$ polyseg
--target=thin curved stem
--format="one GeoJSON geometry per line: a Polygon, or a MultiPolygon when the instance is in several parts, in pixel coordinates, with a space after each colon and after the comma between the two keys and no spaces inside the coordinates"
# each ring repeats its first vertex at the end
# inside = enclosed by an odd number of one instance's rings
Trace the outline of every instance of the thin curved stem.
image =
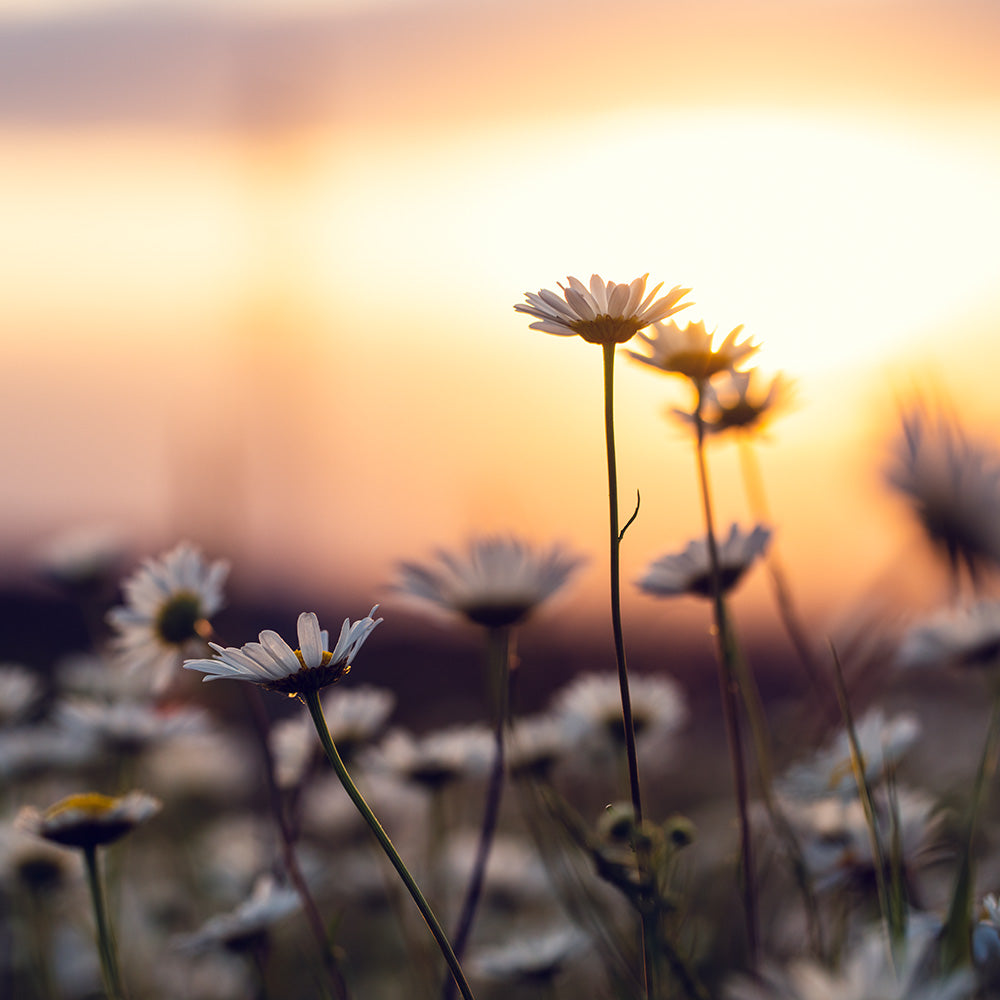
{"type": "Polygon", "coordinates": [[[460,991],[465,1000],[475,999],[461,966],[443,929],[409,871],[386,833],[351,778],[330,735],[323,712],[318,692],[309,690],[301,695],[310,713],[327,757],[345,790],[374,835],[409,892],[426,923],[453,975],[460,991]]]}
{"type": "Polygon", "coordinates": [[[740,687],[732,635],[725,607],[705,451],[705,431],[702,415],[705,385],[698,383],[697,388],[698,398],[695,412],[696,458],[706,531],[709,558],[721,696],[735,785],[740,832],[744,913],[751,964],[756,967],[759,955],[759,920],[756,875],[749,817],[749,792],[740,716],[740,687]]]}
{"type": "Polygon", "coordinates": [[[124,996],[115,947],[107,914],[100,878],[96,845],[83,848],[88,885],[91,895],[95,918],[99,954],[103,981],[109,1000],[124,1000],[124,996]]]}
{"type": "MultiPolygon", "coordinates": [[[[619,681],[631,801],[636,827],[642,824],[642,810],[635,736],[630,697],[621,615],[620,584],[620,547],[622,535],[619,526],[617,470],[614,429],[614,369],[615,343],[603,344],[603,366],[606,444],[609,493],[610,591],[611,614],[616,658],[619,681]]],[[[654,989],[651,979],[654,965],[650,951],[650,942],[653,937],[648,926],[650,917],[642,913],[643,930],[642,936],[643,978],[647,997],[653,997],[654,989]]],[[[646,859],[639,857],[640,866],[644,866],[646,859]]]]}

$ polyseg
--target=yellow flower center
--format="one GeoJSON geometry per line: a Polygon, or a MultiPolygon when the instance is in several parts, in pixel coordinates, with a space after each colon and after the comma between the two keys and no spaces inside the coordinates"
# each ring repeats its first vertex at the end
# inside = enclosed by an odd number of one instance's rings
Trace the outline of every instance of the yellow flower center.
{"type": "Polygon", "coordinates": [[[169,645],[180,645],[194,638],[205,638],[211,634],[211,628],[203,615],[201,598],[195,592],[181,591],[174,594],[161,608],[154,625],[156,633],[161,640],[169,645]]]}
{"type": "Polygon", "coordinates": [[[286,694],[293,698],[306,691],[315,691],[337,682],[351,671],[351,664],[334,663],[332,652],[323,651],[320,664],[315,667],[309,667],[306,663],[301,651],[297,649],[293,652],[302,666],[297,672],[262,685],[265,689],[286,694]]]}
{"type": "Polygon", "coordinates": [[[44,820],[49,820],[71,810],[78,810],[91,817],[98,818],[105,815],[114,809],[118,802],[115,798],[98,793],[77,793],[64,798],[47,809],[43,815],[44,820]]]}

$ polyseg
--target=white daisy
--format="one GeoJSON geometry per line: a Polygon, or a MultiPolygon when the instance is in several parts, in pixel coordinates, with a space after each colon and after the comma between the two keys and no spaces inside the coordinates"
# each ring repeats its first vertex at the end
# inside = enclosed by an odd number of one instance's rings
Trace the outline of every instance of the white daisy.
{"type": "Polygon", "coordinates": [[[292,888],[279,886],[271,876],[261,876],[256,883],[250,897],[229,913],[216,916],[207,921],[197,932],[176,938],[176,946],[187,951],[197,952],[217,946],[222,946],[236,950],[267,932],[270,927],[300,907],[300,898],[292,888]]]}
{"type": "Polygon", "coordinates": [[[206,563],[201,553],[188,543],[182,543],[158,559],[147,559],[140,569],[122,584],[126,604],[110,610],[106,619],[114,630],[113,648],[117,659],[131,669],[151,670],[155,687],[160,690],[169,683],[170,675],[185,654],[191,652],[212,633],[208,619],[223,606],[222,586],[229,568],[225,561],[206,563]]]}
{"type": "MultiPolygon", "coordinates": [[[[788,403],[790,392],[789,381],[779,373],[766,385],[758,367],[744,371],[727,371],[705,387],[701,418],[702,425],[708,434],[715,435],[729,431],[748,432],[761,430],[776,411],[788,403]]],[[[685,424],[692,426],[696,423],[695,414],[674,408],[671,413],[685,424]]]]}
{"type": "Polygon", "coordinates": [[[199,670],[206,674],[205,681],[227,678],[248,681],[292,696],[307,691],[315,691],[338,681],[350,671],[355,656],[375,627],[384,620],[372,618],[377,608],[376,604],[365,618],[352,623],[345,619],[335,647],[329,649],[329,632],[320,629],[316,614],[311,612],[300,614],[297,625],[299,648],[294,650],[274,631],[266,630],[259,633],[259,642],[246,643],[242,648],[224,647],[210,642],[218,657],[187,660],[183,665],[185,669],[199,670]]]}
{"type": "Polygon", "coordinates": [[[392,773],[414,784],[435,790],[466,777],[484,775],[493,759],[495,743],[494,735],[488,726],[473,724],[433,731],[418,738],[403,730],[392,730],[372,753],[370,759],[372,766],[392,773]]]}
{"type": "MultiPolygon", "coordinates": [[[[700,538],[689,542],[682,552],[664,556],[650,564],[645,574],[636,584],[642,591],[655,596],[693,595],[708,598],[713,597],[711,568],[707,538],[700,538]]],[[[734,522],[727,538],[718,542],[719,580],[723,593],[733,589],[753,563],[767,549],[771,536],[771,530],[759,524],[748,534],[744,534],[734,522]]]]}
{"type": "Polygon", "coordinates": [[[639,337],[649,348],[651,353],[647,355],[631,350],[627,352],[632,359],[663,372],[682,375],[699,384],[704,384],[713,376],[725,371],[732,371],[760,348],[749,341],[736,342],[744,327],[735,327],[717,347],[713,346],[715,333],[707,333],[704,322],[690,323],[683,329],[672,321],[668,323],[654,323],[652,334],[639,333],[639,337]]]}
{"type": "Polygon", "coordinates": [[[969,439],[958,424],[942,415],[932,416],[919,406],[902,415],[901,431],[893,445],[892,460],[885,474],[889,485],[905,496],[932,544],[943,550],[953,567],[964,565],[974,574],[983,564],[1000,565],[1000,454],[991,446],[969,439]]]}
{"type": "Polygon", "coordinates": [[[897,652],[897,663],[904,667],[951,666],[966,668],[994,668],[1000,664],[1000,601],[983,601],[964,607],[941,612],[923,624],[912,628],[905,635],[897,652]]]}
{"type": "MultiPolygon", "coordinates": [[[[787,797],[805,801],[812,801],[832,796],[851,799],[859,795],[851,758],[851,745],[847,731],[842,729],[829,745],[816,753],[810,760],[792,765],[778,783],[778,789],[787,797]]],[[[870,784],[876,784],[884,777],[888,769],[898,762],[920,734],[920,727],[915,717],[901,714],[888,721],[881,710],[873,710],[856,723],[855,728],[866,778],[870,784]]]]}
{"type": "MultiPolygon", "coordinates": [[[[555,694],[552,711],[561,719],[571,738],[587,742],[594,739],[624,747],[625,737],[622,716],[620,686],[617,674],[586,673],[576,678],[555,694]]],[[[634,732],[637,739],[644,740],[671,734],[679,728],[686,718],[687,711],[683,696],[676,682],[667,677],[630,673],[629,682],[634,732]]]]}
{"type": "Polygon", "coordinates": [[[668,294],[657,300],[656,296],[662,286],[661,282],[644,298],[647,274],[627,284],[606,282],[596,274],[591,277],[589,288],[575,277],[567,277],[568,287],[559,284],[563,296],[546,289],[533,293],[525,293],[528,303],[515,304],[515,310],[537,317],[538,321],[530,324],[529,328],[562,336],[580,335],[587,342],[599,344],[625,343],[648,324],[663,319],[692,304],[679,302],[691,289],[675,286],[668,294]]]}
{"type": "Polygon", "coordinates": [[[159,800],[140,791],[133,791],[122,797],[112,797],[97,793],[83,793],[70,795],[57,802],[41,813],[29,806],[21,810],[15,821],[18,828],[64,846],[85,848],[113,842],[156,815],[163,807],[159,800]]]}
{"type": "Polygon", "coordinates": [[[574,925],[563,925],[529,932],[500,945],[480,949],[473,957],[470,964],[481,976],[511,982],[545,982],[555,977],[588,946],[589,937],[574,925]]]}
{"type": "Polygon", "coordinates": [[[422,607],[459,616],[475,624],[493,628],[516,625],[526,620],[537,607],[561,588],[582,561],[555,546],[544,552],[534,551],[527,543],[515,538],[489,537],[472,540],[462,554],[438,551],[436,564],[430,566],[407,563],[402,564],[396,590],[422,607]]]}

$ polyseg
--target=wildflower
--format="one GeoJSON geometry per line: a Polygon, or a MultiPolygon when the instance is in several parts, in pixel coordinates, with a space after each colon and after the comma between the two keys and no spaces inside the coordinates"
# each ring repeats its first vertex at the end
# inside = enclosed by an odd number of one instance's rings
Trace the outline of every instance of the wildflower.
{"type": "Polygon", "coordinates": [[[75,771],[93,762],[97,747],[91,740],[74,737],[50,724],[26,726],[15,726],[0,732],[0,777],[7,781],[13,781],[53,771],[75,771]]]}
{"type": "MultiPolygon", "coordinates": [[[[709,434],[720,434],[728,431],[745,432],[760,430],[781,406],[787,403],[790,390],[788,381],[778,373],[766,387],[761,384],[763,380],[757,367],[744,371],[730,371],[705,387],[700,418],[705,431],[709,434]]],[[[694,425],[697,418],[696,414],[673,408],[672,413],[685,424],[694,425]]]]}
{"type": "MultiPolygon", "coordinates": [[[[587,673],[576,678],[555,696],[553,709],[573,738],[581,740],[596,738],[621,747],[625,742],[617,676],[613,674],[587,673]]],[[[634,729],[637,739],[673,733],[682,724],[687,714],[684,700],[676,683],[669,678],[647,675],[632,675],[630,679],[634,729]]]]}
{"type": "Polygon", "coordinates": [[[94,744],[113,756],[138,754],[153,744],[187,734],[204,731],[207,721],[205,713],[199,709],[179,707],[172,709],[165,709],[138,702],[121,702],[110,704],[79,698],[71,698],[59,703],[55,711],[55,719],[60,728],[69,734],[94,744]]]}
{"type": "Polygon", "coordinates": [[[5,663],[0,665],[0,726],[5,726],[21,720],[35,704],[41,692],[42,686],[38,675],[17,664],[5,663]]]}
{"type": "Polygon", "coordinates": [[[185,951],[198,952],[216,946],[223,946],[231,950],[240,950],[249,946],[266,934],[270,927],[300,907],[300,899],[297,892],[290,888],[279,886],[271,876],[261,876],[257,881],[249,898],[234,909],[231,913],[216,916],[208,920],[197,932],[179,937],[176,941],[177,947],[185,951]]]}
{"type": "Polygon", "coordinates": [[[497,946],[481,949],[473,960],[473,967],[482,975],[491,979],[509,982],[540,983],[548,982],[561,972],[571,960],[575,960],[588,944],[588,936],[577,927],[570,925],[554,927],[524,935],[497,946]]]}
{"type": "MultiPolygon", "coordinates": [[[[832,796],[851,800],[859,794],[852,762],[851,743],[847,730],[841,730],[830,745],[816,753],[811,760],[793,765],[779,781],[778,787],[785,796],[803,801],[812,801],[832,796]]],[[[866,780],[871,784],[877,783],[901,758],[919,736],[921,726],[913,716],[903,714],[888,721],[880,710],[874,710],[856,723],[855,730],[866,780]]]]}
{"type": "Polygon", "coordinates": [[[692,304],[679,302],[691,289],[676,286],[666,295],[656,301],[662,282],[643,299],[648,274],[627,284],[606,283],[596,274],[591,277],[589,289],[576,277],[567,277],[568,287],[560,285],[562,296],[545,288],[534,294],[525,292],[528,303],[515,304],[514,310],[534,316],[539,321],[529,324],[530,328],[562,336],[580,335],[586,342],[604,345],[627,342],[640,330],[654,322],[663,319],[692,304]]]}
{"type": "Polygon", "coordinates": [[[699,385],[705,385],[714,375],[727,371],[734,371],[736,367],[760,348],[749,341],[737,342],[743,326],[735,327],[717,347],[713,347],[714,333],[707,332],[703,321],[688,324],[683,330],[673,321],[668,323],[654,322],[652,335],[640,333],[639,338],[650,348],[651,354],[647,355],[631,350],[627,352],[632,359],[663,372],[683,375],[699,385]]]}
{"type": "Polygon", "coordinates": [[[897,662],[903,667],[953,666],[964,668],[992,668],[1000,664],[1000,602],[984,601],[955,610],[948,610],[913,628],[905,635],[897,653],[897,662]]]}
{"type": "Polygon", "coordinates": [[[920,407],[902,415],[902,430],[893,446],[893,460],[886,472],[887,482],[908,500],[930,542],[944,551],[953,570],[964,564],[974,577],[983,564],[1000,565],[1000,454],[990,447],[970,440],[956,423],[940,415],[934,420],[920,407]]]}
{"type": "Polygon", "coordinates": [[[84,793],[71,795],[57,802],[41,813],[28,806],[19,813],[16,822],[20,829],[64,846],[89,848],[114,842],[158,813],[162,807],[159,800],[142,792],[133,791],[122,797],[112,797],[96,793],[84,793]]]}
{"type": "Polygon", "coordinates": [[[439,551],[434,567],[404,562],[400,568],[400,579],[395,588],[419,605],[459,616],[472,623],[490,628],[498,628],[520,624],[528,618],[536,608],[564,585],[581,562],[579,558],[569,555],[556,545],[544,552],[534,552],[526,542],[513,538],[493,537],[472,540],[461,555],[439,551]]]}
{"type": "MultiPolygon", "coordinates": [[[[701,538],[690,541],[682,552],[664,556],[652,563],[637,584],[642,591],[655,596],[673,596],[687,594],[711,599],[713,595],[711,564],[707,539],[701,538]]],[[[719,583],[723,593],[733,589],[753,563],[766,549],[771,537],[770,529],[759,524],[748,534],[744,534],[734,522],[727,538],[718,545],[719,583]]]]}
{"type": "Polygon", "coordinates": [[[106,618],[117,634],[112,643],[118,660],[131,669],[152,671],[155,685],[160,690],[167,685],[171,673],[185,654],[202,643],[212,633],[209,619],[223,604],[222,585],[228,572],[228,564],[222,560],[207,564],[198,550],[185,542],[158,559],[147,559],[140,569],[123,583],[125,604],[111,610],[106,618]]]}
{"type": "MultiPolygon", "coordinates": [[[[368,686],[344,691],[335,690],[323,699],[322,706],[330,734],[342,757],[347,760],[353,756],[358,748],[371,740],[379,733],[395,706],[396,698],[391,691],[368,686]]],[[[281,720],[272,728],[270,736],[271,748],[275,759],[276,779],[281,787],[291,787],[298,784],[321,749],[316,740],[313,724],[306,714],[295,718],[281,720]]]]}
{"type": "Polygon", "coordinates": [[[429,733],[417,739],[403,730],[392,730],[374,752],[374,760],[387,770],[413,783],[434,791],[463,778],[484,773],[493,755],[493,735],[487,726],[475,724],[467,726],[457,726],[429,733]]]}
{"type": "Polygon", "coordinates": [[[79,855],[70,854],[47,842],[30,835],[12,825],[0,826],[0,885],[18,884],[33,892],[47,892],[63,886],[79,875],[79,855]]]}
{"type": "Polygon", "coordinates": [[[269,690],[277,691],[294,696],[302,692],[316,691],[338,681],[350,671],[355,656],[373,630],[383,619],[372,619],[378,605],[371,609],[368,617],[353,623],[345,619],[335,647],[330,651],[328,631],[319,629],[318,617],[312,611],[300,614],[297,625],[299,649],[294,650],[274,631],[266,630],[259,633],[259,642],[246,643],[242,648],[222,647],[215,643],[208,643],[218,654],[218,658],[186,660],[183,668],[202,671],[206,674],[205,681],[229,678],[258,684],[269,690]]]}
{"type": "Polygon", "coordinates": [[[961,970],[950,974],[935,972],[932,951],[935,946],[934,933],[935,921],[911,918],[903,945],[890,948],[880,933],[865,934],[854,951],[849,953],[836,971],[812,961],[800,960],[783,969],[776,966],[764,967],[754,979],[741,976],[731,981],[724,993],[727,1000],[874,1000],[969,1000],[974,994],[974,984],[970,970],[961,970]]]}
{"type": "Polygon", "coordinates": [[[518,718],[513,724],[508,751],[507,763],[510,774],[514,776],[526,776],[545,779],[554,767],[569,751],[571,744],[570,735],[557,717],[552,714],[518,718]]]}
{"type": "MultiPolygon", "coordinates": [[[[536,851],[522,838],[512,834],[499,833],[493,843],[486,870],[483,889],[485,899],[493,910],[523,911],[532,905],[543,905],[550,900],[548,874],[536,851]]],[[[478,834],[460,833],[450,838],[445,859],[445,877],[456,891],[468,885],[477,857],[479,846],[478,834]]]]}

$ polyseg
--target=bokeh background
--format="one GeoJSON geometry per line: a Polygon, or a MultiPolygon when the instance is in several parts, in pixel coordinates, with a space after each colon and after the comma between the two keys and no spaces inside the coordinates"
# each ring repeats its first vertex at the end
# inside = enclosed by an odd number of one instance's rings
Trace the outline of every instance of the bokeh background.
{"type": "MultiPolygon", "coordinates": [[[[153,2],[2,0],[0,11],[0,522],[4,607],[0,660],[49,647],[56,607],[33,574],[38,549],[69,530],[108,526],[136,559],[188,538],[232,562],[233,603],[287,609],[257,624],[288,630],[301,607],[357,618],[386,593],[397,559],[421,558],[479,532],[514,531],[542,544],[557,539],[591,559],[570,597],[535,626],[536,642],[599,630],[606,647],[606,494],[598,349],[532,331],[512,304],[570,274],[689,285],[696,305],[684,315],[725,331],[740,323],[762,346],[760,365],[796,379],[796,402],[759,448],[783,560],[806,619],[818,638],[897,589],[929,603],[939,588],[901,505],[886,493],[882,472],[899,405],[916,394],[955,409],[978,434],[1000,427],[996,374],[1000,294],[1000,7],[970,0],[617,0],[385,0],[153,2]]],[[[691,445],[662,412],[687,403],[683,387],[623,360],[616,371],[622,509],[640,489],[643,505],[623,550],[624,579],[701,532],[691,445]]],[[[667,607],[626,587],[626,628],[709,653],[705,608],[685,600],[667,607]]],[[[720,444],[711,454],[721,522],[748,519],[734,448],[720,444]]],[[[744,628],[762,633],[775,627],[766,582],[759,572],[738,595],[744,628]]],[[[403,626],[387,621],[383,651],[416,656],[403,626]]],[[[683,670],[682,655],[647,665],[683,670]]]]}

